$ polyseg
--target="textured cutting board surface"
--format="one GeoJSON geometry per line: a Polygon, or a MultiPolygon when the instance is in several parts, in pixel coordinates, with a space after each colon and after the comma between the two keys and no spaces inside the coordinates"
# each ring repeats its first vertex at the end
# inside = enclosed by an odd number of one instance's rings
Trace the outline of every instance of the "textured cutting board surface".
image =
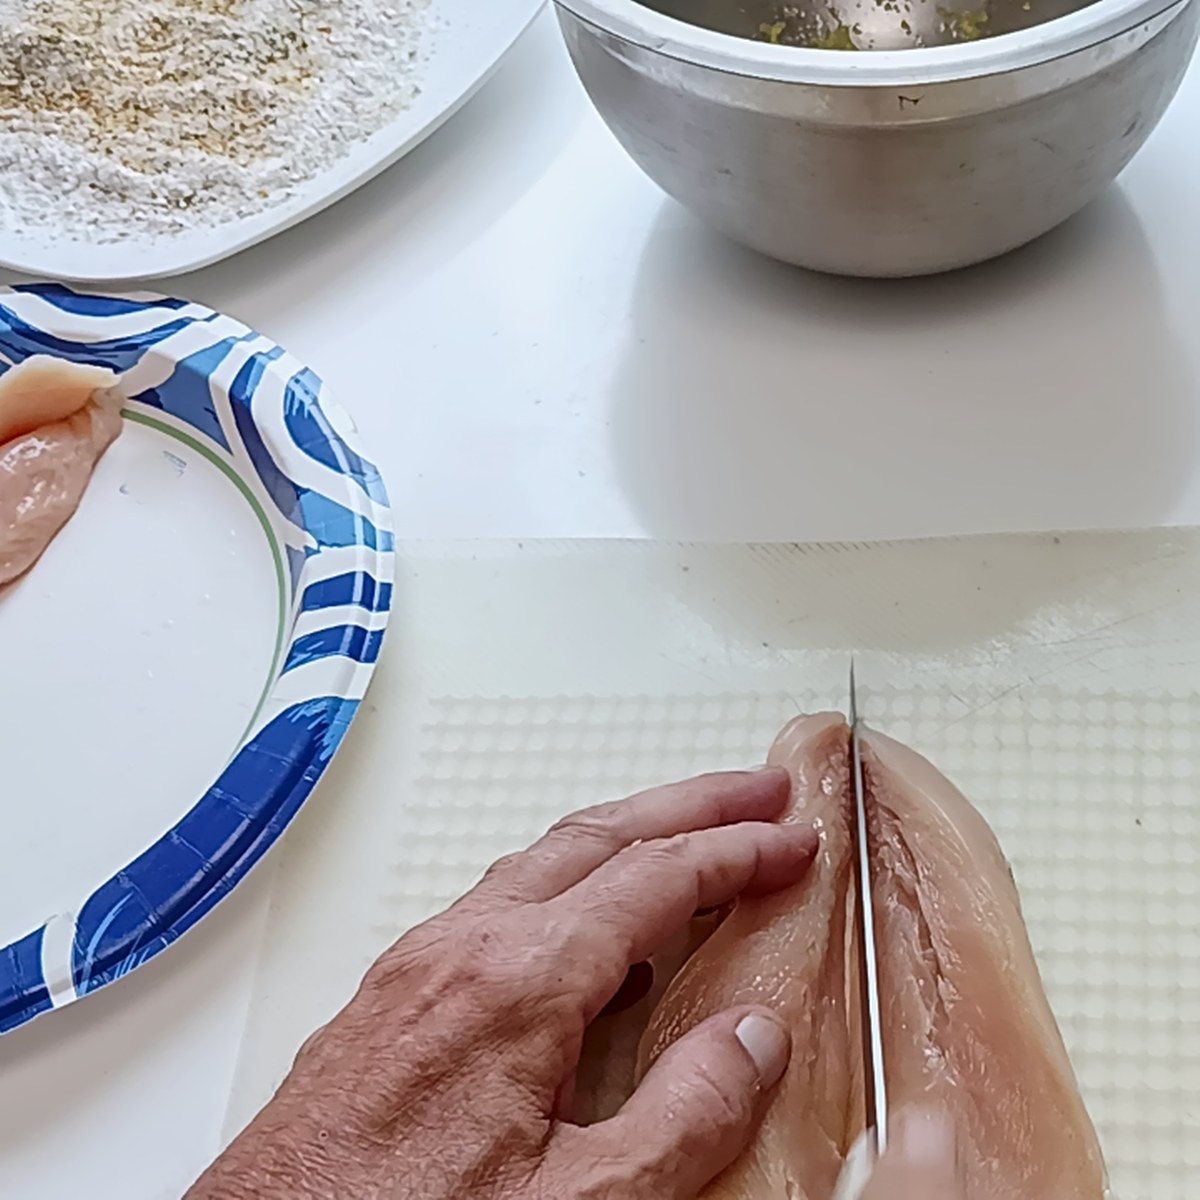
{"type": "Polygon", "coordinates": [[[799,710],[844,706],[848,657],[856,655],[867,721],[927,753],[985,811],[1013,862],[1047,987],[1102,1134],[1120,1200],[1191,1200],[1200,1185],[1200,1145],[1191,1133],[1200,1117],[1200,683],[1200,534],[1186,532],[1005,537],[864,546],[671,546],[646,543],[411,545],[400,549],[395,621],[375,685],[327,781],[282,846],[267,933],[227,1125],[232,1135],[270,1095],[304,1037],[345,1002],[373,957],[403,931],[459,895],[495,857],[526,844],[565,811],[696,771],[760,762],[778,728],[799,710]]]}

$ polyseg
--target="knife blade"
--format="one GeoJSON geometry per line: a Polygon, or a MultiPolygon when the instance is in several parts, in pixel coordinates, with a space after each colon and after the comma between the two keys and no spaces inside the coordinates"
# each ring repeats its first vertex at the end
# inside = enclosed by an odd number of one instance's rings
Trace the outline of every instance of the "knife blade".
{"type": "Polygon", "coordinates": [[[855,663],[850,667],[849,709],[856,850],[855,871],[862,1013],[864,1086],[867,1130],[876,1155],[882,1155],[887,1149],[888,1125],[887,1090],[884,1068],[877,946],[871,881],[869,833],[863,771],[855,663]]]}

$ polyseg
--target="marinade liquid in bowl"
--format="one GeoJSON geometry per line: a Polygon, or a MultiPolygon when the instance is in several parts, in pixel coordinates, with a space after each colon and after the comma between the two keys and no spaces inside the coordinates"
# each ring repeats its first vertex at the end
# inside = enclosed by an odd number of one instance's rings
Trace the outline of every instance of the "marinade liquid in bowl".
{"type": "Polygon", "coordinates": [[[1032,28],[1080,9],[1079,0],[797,0],[645,0],[646,6],[669,17],[724,34],[781,45],[814,49],[855,51],[912,49],[967,43],[1032,28]]]}

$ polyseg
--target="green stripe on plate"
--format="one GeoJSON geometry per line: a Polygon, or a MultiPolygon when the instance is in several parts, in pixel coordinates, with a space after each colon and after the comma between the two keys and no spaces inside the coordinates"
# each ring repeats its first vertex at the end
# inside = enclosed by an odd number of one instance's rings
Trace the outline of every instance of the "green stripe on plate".
{"type": "Polygon", "coordinates": [[[281,665],[287,621],[287,590],[283,548],[266,511],[247,483],[224,458],[199,439],[166,423],[158,418],[126,408],[122,410],[123,416],[129,421],[152,429],[188,447],[214,466],[233,484],[254,512],[266,538],[274,562],[277,590],[277,625],[272,664],[251,718],[237,743],[240,748],[259,718],[281,665]]]}

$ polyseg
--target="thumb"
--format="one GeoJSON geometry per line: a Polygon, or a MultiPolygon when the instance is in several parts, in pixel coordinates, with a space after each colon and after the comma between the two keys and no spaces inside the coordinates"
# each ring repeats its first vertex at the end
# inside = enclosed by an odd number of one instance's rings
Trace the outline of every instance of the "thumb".
{"type": "Polygon", "coordinates": [[[771,1011],[759,1008],[741,1008],[719,1014],[697,1026],[663,1053],[617,1116],[588,1131],[602,1141],[592,1149],[604,1159],[624,1161],[641,1194],[667,1200],[693,1200],[707,1183],[733,1162],[749,1143],[775,1087],[785,1073],[791,1052],[791,1034],[771,1011]]]}
{"type": "Polygon", "coordinates": [[[880,1160],[862,1196],[862,1200],[965,1200],[966,1194],[959,1168],[955,1128],[950,1118],[936,1111],[914,1109],[900,1115],[895,1123],[888,1151],[880,1160]]]}

